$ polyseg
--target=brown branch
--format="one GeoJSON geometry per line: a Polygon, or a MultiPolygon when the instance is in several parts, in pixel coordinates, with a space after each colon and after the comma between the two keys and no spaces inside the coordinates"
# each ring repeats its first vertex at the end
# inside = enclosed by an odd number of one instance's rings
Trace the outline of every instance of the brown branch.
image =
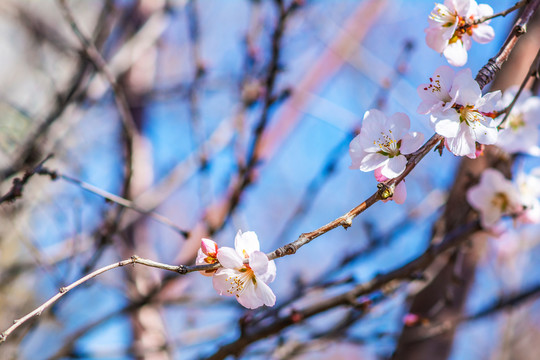
{"type": "Polygon", "coordinates": [[[33,175],[38,174],[42,170],[43,164],[53,156],[49,155],[36,166],[32,169],[25,172],[22,178],[14,178],[11,189],[7,193],[0,197],[0,204],[4,202],[12,202],[21,197],[25,186],[33,175]]]}
{"type": "Polygon", "coordinates": [[[533,14],[540,4],[540,0],[530,0],[524,9],[523,12],[516,22],[505,42],[496,56],[490,59],[486,65],[480,70],[476,77],[476,80],[479,84],[482,90],[486,85],[492,81],[496,73],[500,70],[503,63],[507,60],[519,37],[526,32],[526,26],[533,14]]]}
{"type": "Polygon", "coordinates": [[[187,273],[184,266],[177,266],[165,264],[150,260],[141,258],[135,255],[129,259],[120,261],[101,268],[87,275],[65,287],[59,289],[58,293],[34,310],[21,318],[14,321],[14,324],[0,334],[0,344],[6,341],[10,334],[26,322],[32,318],[40,316],[42,312],[58,301],[62,297],[71,290],[93,278],[110,270],[125,266],[131,264],[138,264],[183,274],[187,273]]]}

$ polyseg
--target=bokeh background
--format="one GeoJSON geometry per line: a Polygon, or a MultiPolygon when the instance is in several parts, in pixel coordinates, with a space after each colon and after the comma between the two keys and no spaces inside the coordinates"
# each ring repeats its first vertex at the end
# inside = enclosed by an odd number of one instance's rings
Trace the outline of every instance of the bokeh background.
{"type": "MultiPolygon", "coordinates": [[[[66,3],[84,34],[92,40],[125,97],[134,126],[128,137],[110,82],[89,60],[57,1],[10,1],[0,3],[0,173],[2,194],[11,189],[12,179],[52,154],[45,167],[134,201],[139,208],[159,213],[190,234],[185,238],[177,229],[110,202],[62,178],[34,175],[27,183],[20,198],[0,206],[0,328],[4,328],[54,295],[59,288],[102,266],[136,255],[169,264],[191,264],[203,235],[225,246],[232,246],[237,229],[256,231],[263,250],[269,252],[339,217],[363,201],[377,189],[373,174],[349,169],[348,145],[366,110],[377,107],[389,115],[402,111],[410,116],[413,130],[433,135],[426,117],[415,113],[419,100],[415,89],[447,60],[426,46],[423,32],[434,1],[378,0],[350,1],[297,1],[284,20],[279,16],[291,6],[290,1],[73,0],[66,3]],[[247,165],[256,138],[258,125],[262,131],[255,164],[247,165]],[[247,170],[249,182],[242,187],[236,186],[247,170]],[[239,190],[238,203],[230,206],[235,189],[239,190]],[[133,169],[128,185],[125,164],[133,169]]],[[[408,198],[405,204],[378,203],[358,218],[348,230],[337,228],[300,249],[295,255],[276,260],[278,277],[271,286],[277,295],[277,314],[265,310],[247,311],[230,298],[218,297],[209,279],[198,274],[172,276],[163,271],[138,266],[112,270],[73,290],[40,317],[15,331],[0,348],[0,359],[200,359],[240,336],[243,323],[300,309],[405,264],[423,252],[430,243],[434,223],[440,218],[461,159],[449,154],[430,153],[407,179],[408,198]]],[[[535,292],[514,307],[506,307],[477,319],[466,319],[508,295],[526,291],[539,283],[537,226],[523,228],[520,242],[489,239],[481,248],[461,314],[456,314],[458,325],[449,342],[448,359],[534,359],[537,353],[540,321],[535,292]]],[[[397,350],[413,286],[406,283],[391,291],[374,294],[369,310],[359,314],[346,307],[332,309],[254,343],[241,353],[244,359],[387,359],[397,350]]],[[[467,65],[474,74],[499,50],[511,28],[515,14],[492,20],[497,38],[487,45],[473,44],[467,65]]],[[[523,53],[515,57],[499,87],[520,83],[529,64],[540,44],[536,24],[522,40],[523,53]]],[[[534,158],[517,158],[514,168],[530,168],[538,165],[534,158]]],[[[511,6],[515,1],[486,1],[498,12],[511,6]]]]}

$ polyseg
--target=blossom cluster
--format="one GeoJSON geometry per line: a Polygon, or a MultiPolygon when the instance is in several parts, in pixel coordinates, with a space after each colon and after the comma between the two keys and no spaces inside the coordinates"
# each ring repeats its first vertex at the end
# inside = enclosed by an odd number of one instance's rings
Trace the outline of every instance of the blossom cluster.
{"type": "Polygon", "coordinates": [[[212,240],[203,238],[197,255],[196,264],[201,265],[220,263],[222,267],[216,270],[202,271],[203,276],[213,276],[213,286],[220,295],[235,296],[238,302],[243,306],[250,309],[254,309],[263,305],[274,306],[276,298],[268,284],[274,281],[276,273],[275,261],[269,260],[265,253],[260,251],[260,245],[256,233],[252,231],[244,232],[238,231],[235,238],[235,248],[225,247],[220,247],[212,240]]]}
{"type": "Polygon", "coordinates": [[[467,52],[471,47],[472,43],[471,38],[479,43],[487,43],[494,39],[494,31],[492,27],[488,25],[489,20],[479,23],[480,19],[493,14],[493,9],[487,4],[478,4],[473,0],[445,0],[443,4],[437,4],[429,16],[429,27],[425,30],[426,34],[426,42],[428,46],[438,52],[443,54],[450,64],[454,66],[462,66],[466,64],[468,57],[467,52]]]}

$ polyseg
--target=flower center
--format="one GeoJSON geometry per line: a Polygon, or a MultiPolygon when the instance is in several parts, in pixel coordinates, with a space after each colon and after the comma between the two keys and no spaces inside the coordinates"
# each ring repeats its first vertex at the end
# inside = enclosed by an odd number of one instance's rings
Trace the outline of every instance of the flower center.
{"type": "Polygon", "coordinates": [[[439,5],[434,8],[434,9],[430,14],[430,19],[443,24],[442,26],[446,27],[450,27],[451,26],[456,22],[456,18],[457,14],[453,14],[448,7],[440,4],[439,5]]]}
{"type": "Polygon", "coordinates": [[[399,149],[401,145],[401,140],[397,141],[393,138],[392,130],[388,130],[388,134],[381,131],[379,138],[372,143],[380,148],[379,153],[385,156],[391,157],[391,158],[400,154],[400,150],[399,149]]]}
{"type": "Polygon", "coordinates": [[[504,213],[507,209],[509,205],[509,200],[505,193],[498,192],[496,193],[495,193],[491,201],[491,204],[495,207],[499,209],[504,213]]]}
{"type": "Polygon", "coordinates": [[[508,125],[512,130],[516,131],[525,126],[525,122],[523,118],[522,114],[516,114],[510,113],[510,114],[507,121],[508,121],[508,125]]]}
{"type": "Polygon", "coordinates": [[[441,84],[440,74],[436,74],[434,79],[430,77],[429,80],[430,80],[430,84],[426,87],[425,86],[424,91],[431,91],[432,94],[445,103],[450,101],[452,100],[448,92],[444,91],[443,92],[443,88],[441,84]]]}
{"type": "Polygon", "coordinates": [[[231,295],[235,295],[237,298],[241,295],[245,288],[246,283],[249,281],[253,281],[254,285],[256,282],[255,275],[252,269],[246,267],[239,270],[240,271],[236,275],[227,277],[225,281],[230,287],[226,290],[231,295]]]}
{"type": "Polygon", "coordinates": [[[482,114],[472,106],[467,106],[455,105],[456,109],[460,115],[460,122],[466,122],[467,126],[474,127],[479,123],[485,121],[483,114],[482,114]]]}

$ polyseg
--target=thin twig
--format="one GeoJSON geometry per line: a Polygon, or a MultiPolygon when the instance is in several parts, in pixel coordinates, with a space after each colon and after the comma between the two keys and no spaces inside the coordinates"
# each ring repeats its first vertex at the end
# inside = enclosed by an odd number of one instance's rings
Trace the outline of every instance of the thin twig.
{"type": "Polygon", "coordinates": [[[540,48],[538,52],[533,61],[529,70],[521,83],[519,88],[512,101],[504,111],[505,115],[501,122],[498,126],[498,130],[499,129],[503,128],[510,114],[518,99],[525,87],[530,78],[536,76],[538,72],[538,64],[540,61],[540,48]]]}
{"type": "Polygon", "coordinates": [[[164,216],[154,212],[146,210],[136,205],[134,201],[129,200],[117,195],[111,193],[76,178],[42,167],[36,172],[41,175],[47,175],[51,177],[51,179],[55,180],[59,178],[64,180],[94,194],[103,198],[108,201],[113,202],[123,207],[131,209],[144,215],[148,216],[161,223],[169,227],[180,234],[186,239],[189,235],[189,231],[182,229],[171,220],[164,216]]]}
{"type": "Polygon", "coordinates": [[[12,332],[29,320],[34,317],[40,316],[42,312],[51,306],[67,293],[71,290],[89,280],[110,270],[125,266],[131,264],[138,264],[174,272],[181,274],[185,274],[185,267],[181,265],[177,266],[160,263],[152,260],[144,259],[134,255],[129,259],[123,260],[103,267],[87,275],[65,287],[59,289],[58,293],[34,310],[23,317],[14,321],[14,324],[0,334],[0,344],[4,342],[12,332]]]}
{"type": "Polygon", "coordinates": [[[524,6],[529,0],[520,0],[513,6],[505,10],[498,13],[493,14],[489,16],[485,16],[478,19],[473,22],[474,25],[476,25],[487,21],[500,16],[504,17],[510,13],[524,6]]]}

